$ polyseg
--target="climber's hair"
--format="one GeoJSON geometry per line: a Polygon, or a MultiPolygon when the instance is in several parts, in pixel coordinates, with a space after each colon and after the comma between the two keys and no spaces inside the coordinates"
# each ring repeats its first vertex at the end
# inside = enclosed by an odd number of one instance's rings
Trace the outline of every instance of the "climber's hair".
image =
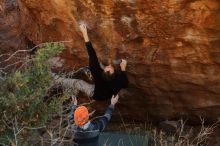
{"type": "Polygon", "coordinates": [[[110,80],[114,78],[116,74],[120,73],[121,72],[120,65],[119,64],[115,64],[113,59],[108,59],[103,61],[102,62],[104,66],[106,66],[111,65],[114,69],[114,73],[112,74],[109,72],[103,72],[102,76],[107,80],[110,80]]]}
{"type": "Polygon", "coordinates": [[[103,60],[102,63],[105,67],[106,66],[110,65],[114,68],[114,72],[117,73],[121,71],[120,64],[115,64],[114,62],[115,60],[110,58],[110,59],[103,60]]]}
{"type": "Polygon", "coordinates": [[[109,81],[113,79],[115,75],[115,73],[111,74],[109,73],[111,72],[103,72],[102,75],[105,80],[109,81]]]}

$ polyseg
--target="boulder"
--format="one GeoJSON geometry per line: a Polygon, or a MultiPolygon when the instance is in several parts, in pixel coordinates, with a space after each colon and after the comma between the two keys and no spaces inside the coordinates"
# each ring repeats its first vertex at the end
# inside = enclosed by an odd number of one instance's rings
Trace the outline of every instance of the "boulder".
{"type": "MultiPolygon", "coordinates": [[[[124,96],[121,100],[120,111],[129,118],[134,119],[146,119],[150,116],[156,119],[168,119],[184,117],[196,120],[199,115],[212,121],[217,119],[220,114],[220,0],[214,0],[191,1],[185,0],[114,0],[20,0],[18,3],[19,9],[16,14],[4,14],[5,29],[0,24],[0,43],[5,39],[9,42],[4,47],[11,47],[13,51],[19,43],[14,44],[16,39],[22,39],[21,34],[30,41],[37,44],[49,41],[51,42],[64,41],[67,48],[60,56],[64,61],[64,67],[68,70],[73,70],[88,64],[88,57],[84,45],[83,39],[78,26],[81,23],[85,23],[88,27],[91,40],[101,61],[107,58],[124,58],[128,60],[128,74],[130,83],[130,87],[122,93],[124,96]],[[8,28],[13,21],[19,24],[22,31],[16,31],[8,28]],[[10,33],[19,35],[16,37],[8,37],[10,33]],[[10,15],[11,21],[5,21],[10,15]]],[[[12,0],[5,0],[4,3],[10,3],[12,0]]],[[[0,12],[4,8],[1,3],[0,12]]]]}

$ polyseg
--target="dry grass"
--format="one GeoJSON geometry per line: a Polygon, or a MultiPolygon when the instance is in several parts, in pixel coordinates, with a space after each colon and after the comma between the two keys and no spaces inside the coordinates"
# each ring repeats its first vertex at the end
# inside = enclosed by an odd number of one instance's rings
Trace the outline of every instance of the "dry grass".
{"type": "Polygon", "coordinates": [[[181,120],[179,121],[179,125],[176,130],[176,133],[174,134],[168,134],[160,130],[161,131],[155,130],[157,129],[152,130],[152,134],[151,136],[153,140],[153,146],[204,146],[208,145],[210,137],[213,134],[216,127],[219,126],[220,122],[220,121],[218,121],[215,123],[211,125],[207,126],[204,125],[204,119],[200,118],[201,120],[201,124],[200,128],[191,127],[187,126],[183,120],[181,120]]]}

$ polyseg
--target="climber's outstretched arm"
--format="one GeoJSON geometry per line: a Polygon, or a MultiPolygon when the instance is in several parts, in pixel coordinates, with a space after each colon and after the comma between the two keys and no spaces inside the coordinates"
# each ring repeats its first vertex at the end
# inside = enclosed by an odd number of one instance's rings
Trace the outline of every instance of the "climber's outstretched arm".
{"type": "Polygon", "coordinates": [[[87,28],[85,24],[81,24],[80,27],[80,29],[83,35],[83,37],[85,41],[85,42],[89,42],[89,36],[88,38],[87,28]]]}
{"type": "Polygon", "coordinates": [[[90,41],[88,36],[87,29],[86,25],[82,24],[81,26],[80,24],[80,29],[83,35],[83,36],[87,50],[89,57],[89,66],[92,74],[94,78],[99,77],[100,77],[100,75],[102,71],[102,70],[99,63],[96,53],[93,47],[91,42],[90,41]]]}

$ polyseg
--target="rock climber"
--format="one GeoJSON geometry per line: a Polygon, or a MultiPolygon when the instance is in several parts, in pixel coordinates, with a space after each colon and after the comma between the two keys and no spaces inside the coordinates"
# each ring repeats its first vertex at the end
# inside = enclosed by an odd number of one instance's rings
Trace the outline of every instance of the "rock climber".
{"type": "Polygon", "coordinates": [[[111,103],[107,109],[104,115],[100,117],[95,120],[91,121],[89,119],[90,114],[89,113],[87,107],[83,106],[81,106],[77,107],[77,100],[74,96],[74,98],[72,98],[73,105],[71,107],[71,111],[69,116],[70,124],[72,124],[72,128],[74,133],[74,145],[81,146],[97,146],[99,145],[99,141],[98,143],[100,133],[104,130],[107,124],[110,120],[116,103],[118,102],[119,97],[118,95],[114,96],[114,94],[111,99],[111,103]]]}
{"type": "Polygon", "coordinates": [[[88,97],[93,97],[94,100],[105,100],[109,99],[114,95],[118,94],[119,92],[122,88],[126,88],[128,85],[128,79],[126,74],[126,70],[127,62],[125,59],[121,59],[120,63],[119,64],[119,69],[116,69],[116,65],[115,65],[114,61],[109,61],[107,66],[101,66],[101,65],[98,59],[95,51],[92,44],[89,39],[87,31],[87,28],[85,24],[80,25],[80,27],[82,33],[89,58],[89,68],[91,72],[95,84],[90,84],[82,80],[65,78],[60,77],[56,79],[57,82],[62,84],[64,88],[68,89],[71,88],[76,88],[80,91],[86,93],[88,97]]]}

